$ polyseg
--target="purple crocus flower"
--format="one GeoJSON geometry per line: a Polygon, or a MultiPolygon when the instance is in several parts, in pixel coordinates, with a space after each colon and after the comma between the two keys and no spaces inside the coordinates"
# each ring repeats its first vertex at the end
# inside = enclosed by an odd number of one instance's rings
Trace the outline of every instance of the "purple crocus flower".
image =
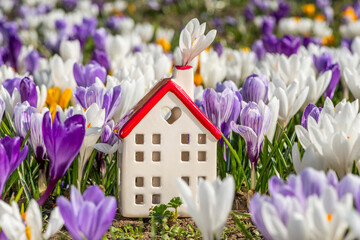
{"type": "Polygon", "coordinates": [[[253,102],[249,102],[241,111],[240,116],[240,121],[241,125],[236,124],[233,120],[230,124],[231,129],[241,135],[246,141],[248,155],[253,167],[256,171],[256,166],[264,139],[264,136],[268,130],[270,124],[271,118],[271,114],[270,110],[268,106],[264,105],[262,110],[257,104],[253,102]]]}
{"type": "Polygon", "coordinates": [[[332,76],[329,84],[327,88],[324,93],[324,98],[330,97],[328,98],[332,99],[333,98],[335,90],[340,80],[341,75],[339,65],[338,63],[335,63],[328,69],[332,71],[332,76]]]}
{"type": "Polygon", "coordinates": [[[62,2],[64,6],[67,10],[72,10],[76,7],[78,0],[62,0],[62,2]]]}
{"type": "Polygon", "coordinates": [[[300,46],[300,38],[295,36],[286,35],[284,36],[278,40],[277,47],[278,52],[284,54],[289,57],[291,55],[297,53],[298,49],[300,46]]]}
{"type": "Polygon", "coordinates": [[[94,61],[91,61],[84,66],[83,66],[77,63],[74,63],[73,70],[74,77],[76,82],[78,86],[83,87],[88,87],[95,83],[96,78],[98,78],[103,82],[101,83],[105,83],[106,78],[107,74],[106,73],[106,69],[94,61]]]}
{"type": "Polygon", "coordinates": [[[328,52],[324,52],[319,56],[313,55],[313,61],[316,68],[319,73],[322,73],[326,71],[331,70],[332,72],[332,77],[328,86],[324,93],[324,97],[326,98],[327,97],[332,98],[334,94],[337,85],[340,79],[341,73],[340,74],[340,69],[338,63],[333,63],[332,55],[328,52]]]}
{"type": "Polygon", "coordinates": [[[221,126],[224,122],[227,123],[232,115],[235,113],[232,120],[237,119],[240,111],[241,105],[240,107],[240,102],[234,91],[229,88],[225,88],[221,93],[217,93],[214,89],[205,89],[203,95],[203,99],[202,104],[204,109],[204,113],[212,122],[216,126],[221,130],[221,126]]]}
{"type": "Polygon", "coordinates": [[[20,150],[21,142],[20,137],[15,137],[11,138],[7,136],[0,140],[0,194],[0,198],[1,200],[3,189],[4,187],[6,182],[10,176],[22,162],[25,158],[28,152],[28,147],[25,145],[22,150],[20,150]]]}
{"type": "Polygon", "coordinates": [[[280,0],[278,4],[278,9],[276,11],[272,13],[272,16],[274,16],[277,22],[282,18],[287,16],[288,15],[290,11],[290,7],[289,3],[283,0],[280,0]]]}
{"type": "Polygon", "coordinates": [[[228,80],[226,81],[225,81],[221,83],[222,82],[217,82],[216,84],[215,91],[219,93],[223,92],[224,90],[228,88],[234,92],[238,91],[238,87],[236,85],[234,81],[228,80]]]}
{"type": "Polygon", "coordinates": [[[26,102],[22,103],[17,103],[14,109],[14,122],[15,128],[20,137],[25,138],[30,128],[31,116],[33,114],[38,112],[39,111],[35,108],[31,106],[26,102]]]}
{"type": "Polygon", "coordinates": [[[45,158],[46,148],[44,142],[42,131],[42,125],[44,113],[48,111],[47,109],[42,109],[43,113],[34,113],[31,115],[30,124],[30,141],[35,155],[35,159],[36,159],[40,167],[40,169],[44,169],[45,167],[45,163],[44,156],[45,158]]]}
{"type": "Polygon", "coordinates": [[[328,70],[331,67],[333,59],[332,56],[333,55],[329,52],[324,52],[319,56],[313,55],[313,59],[314,65],[318,72],[324,72],[328,70]]]}
{"type": "Polygon", "coordinates": [[[252,21],[255,17],[254,10],[252,6],[247,6],[244,11],[244,15],[246,20],[248,21],[252,21]]]}
{"type": "Polygon", "coordinates": [[[304,47],[308,47],[310,44],[321,45],[321,42],[318,38],[314,38],[310,36],[305,36],[307,37],[303,37],[302,40],[302,44],[304,47]]]}
{"type": "Polygon", "coordinates": [[[267,101],[268,95],[268,90],[269,82],[268,78],[264,75],[263,74],[259,75],[255,74],[251,74],[253,75],[248,76],[245,81],[243,86],[240,92],[245,102],[254,102],[259,103],[261,99],[264,103],[267,101]]]}
{"type": "Polygon", "coordinates": [[[261,33],[264,35],[271,35],[273,32],[274,27],[276,22],[275,21],[274,17],[270,16],[265,16],[267,17],[263,17],[261,27],[261,33]]]}
{"type": "Polygon", "coordinates": [[[3,25],[4,29],[3,30],[5,38],[6,45],[4,59],[5,62],[9,62],[10,66],[17,70],[18,66],[18,62],[17,61],[21,51],[22,43],[19,36],[17,32],[17,27],[15,23],[11,23],[9,22],[3,25]]]}
{"type": "Polygon", "coordinates": [[[264,59],[266,52],[263,42],[264,41],[258,40],[257,40],[253,43],[252,47],[252,51],[256,54],[257,59],[260,60],[264,59]]]}
{"type": "Polygon", "coordinates": [[[97,185],[95,185],[85,190],[83,195],[72,185],[71,190],[70,200],[69,200],[62,196],[57,198],[57,204],[58,206],[66,227],[73,239],[78,240],[86,239],[91,240],[96,240],[101,239],[111,225],[116,213],[117,206],[115,197],[112,196],[106,197],[97,185]]]}
{"type": "Polygon", "coordinates": [[[49,196],[59,179],[64,176],[65,173],[72,163],[75,157],[79,152],[81,146],[85,135],[85,126],[86,120],[83,115],[75,115],[66,119],[63,124],[57,111],[53,124],[51,117],[50,112],[46,112],[43,118],[42,125],[42,130],[44,142],[49,160],[49,181],[48,186],[45,192],[38,201],[39,205],[43,204],[49,196]]]}
{"type": "Polygon", "coordinates": [[[31,74],[33,74],[38,69],[39,61],[40,56],[37,50],[33,50],[25,57],[24,61],[25,69],[31,74]]]}
{"type": "Polygon", "coordinates": [[[30,105],[30,106],[37,107],[37,93],[36,86],[35,82],[27,77],[24,77],[20,82],[19,87],[19,91],[21,98],[21,102],[23,102],[27,101],[30,105]]]}
{"type": "Polygon", "coordinates": [[[96,18],[91,17],[89,18],[83,18],[82,23],[80,24],[76,24],[73,26],[74,38],[79,40],[81,46],[83,47],[88,37],[92,36],[96,29],[97,22],[96,18]]]}
{"type": "Polygon", "coordinates": [[[223,46],[220,42],[217,42],[213,43],[213,48],[217,53],[220,58],[223,52],[223,46]]]}
{"type": "Polygon", "coordinates": [[[96,30],[93,35],[94,42],[96,49],[101,50],[105,50],[106,46],[106,30],[104,28],[100,28],[96,30]]]}
{"type": "Polygon", "coordinates": [[[21,78],[16,77],[12,79],[6,79],[2,84],[7,91],[8,91],[10,95],[12,95],[15,88],[18,89],[19,89],[20,84],[21,80],[21,78]]]}
{"type": "Polygon", "coordinates": [[[116,110],[120,104],[121,100],[121,86],[119,85],[111,88],[106,91],[105,87],[98,81],[91,86],[86,88],[82,87],[77,87],[74,94],[76,102],[86,109],[93,103],[97,104],[100,109],[105,109],[105,122],[111,119],[116,110]]]}
{"type": "Polygon", "coordinates": [[[313,104],[309,104],[305,109],[303,114],[302,117],[301,124],[306,130],[307,128],[308,117],[312,117],[313,118],[318,122],[319,117],[322,110],[322,109],[320,106],[319,108],[317,107],[313,104]]]}
{"type": "Polygon", "coordinates": [[[110,61],[106,52],[106,51],[95,49],[92,56],[92,60],[96,62],[103,67],[108,71],[110,70],[111,66],[110,61]]]}
{"type": "Polygon", "coordinates": [[[276,36],[274,35],[267,35],[262,38],[263,45],[266,51],[270,53],[275,53],[279,50],[277,48],[278,42],[278,40],[276,36]]]}

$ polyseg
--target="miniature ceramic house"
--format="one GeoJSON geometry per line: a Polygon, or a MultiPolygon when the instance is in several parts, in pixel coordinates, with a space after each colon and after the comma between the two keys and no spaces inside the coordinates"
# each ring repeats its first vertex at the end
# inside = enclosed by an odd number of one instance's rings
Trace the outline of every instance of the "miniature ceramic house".
{"type": "MultiPolygon", "coordinates": [[[[186,77],[191,83],[193,89],[193,73],[192,68],[185,67],[185,69],[177,69],[176,79],[164,79],[154,86],[146,96],[123,118],[115,129],[115,133],[121,138],[123,143],[122,150],[118,160],[121,176],[118,180],[120,207],[122,215],[126,217],[148,217],[150,208],[156,204],[167,203],[178,194],[176,179],[181,178],[187,182],[195,196],[199,178],[204,178],[212,182],[216,179],[217,155],[217,141],[220,137],[221,133],[194,103],[184,90],[177,82],[186,88],[186,77]]],[[[182,216],[187,216],[185,209],[181,207],[178,212],[182,216]]]]}

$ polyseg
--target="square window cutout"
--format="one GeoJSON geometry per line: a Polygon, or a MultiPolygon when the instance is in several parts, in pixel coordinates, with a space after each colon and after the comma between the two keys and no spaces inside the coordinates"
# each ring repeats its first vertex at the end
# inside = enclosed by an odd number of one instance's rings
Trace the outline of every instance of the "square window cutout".
{"type": "Polygon", "coordinates": [[[152,186],[155,187],[160,187],[161,185],[161,178],[159,177],[152,177],[152,186]]]}
{"type": "Polygon", "coordinates": [[[198,180],[199,183],[200,179],[206,180],[206,176],[200,176],[199,175],[198,180]]]}
{"type": "Polygon", "coordinates": [[[143,187],[144,185],[144,178],[142,177],[136,177],[135,180],[135,186],[138,187],[143,187]]]}
{"type": "Polygon", "coordinates": [[[188,161],[190,160],[189,153],[188,151],[185,151],[181,152],[181,161],[189,162],[188,161]]]}
{"type": "Polygon", "coordinates": [[[156,151],[152,152],[152,161],[155,162],[160,162],[161,158],[161,153],[159,151],[156,151]]]}
{"type": "Polygon", "coordinates": [[[198,134],[198,144],[206,144],[206,134],[198,134]]]}
{"type": "Polygon", "coordinates": [[[143,162],[144,160],[144,152],[135,152],[135,161],[138,162],[143,162]]]}
{"type": "Polygon", "coordinates": [[[190,178],[186,176],[184,176],[180,178],[185,181],[188,186],[190,182],[190,178]]]}
{"type": "Polygon", "coordinates": [[[138,144],[142,144],[140,145],[144,144],[144,134],[136,134],[135,137],[135,143],[138,144]]]}
{"type": "Polygon", "coordinates": [[[198,161],[206,161],[206,152],[204,151],[199,151],[198,154],[198,161]]]}
{"type": "Polygon", "coordinates": [[[159,134],[153,134],[152,137],[152,143],[155,144],[161,144],[161,135],[159,134]]]}
{"type": "Polygon", "coordinates": [[[181,134],[181,143],[184,144],[190,144],[190,134],[181,134]]]}
{"type": "Polygon", "coordinates": [[[153,195],[152,196],[152,204],[160,204],[161,200],[160,202],[160,194],[155,194],[153,195]]]}
{"type": "Polygon", "coordinates": [[[135,204],[138,205],[143,205],[144,203],[144,195],[140,194],[136,195],[135,196],[135,204]]]}

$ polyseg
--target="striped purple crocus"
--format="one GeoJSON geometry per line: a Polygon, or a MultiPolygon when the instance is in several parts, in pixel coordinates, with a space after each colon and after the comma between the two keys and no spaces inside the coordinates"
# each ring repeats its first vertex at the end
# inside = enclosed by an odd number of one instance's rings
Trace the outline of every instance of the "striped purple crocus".
{"type": "Polygon", "coordinates": [[[112,223],[116,213],[117,206],[115,197],[112,196],[106,197],[97,185],[95,185],[85,190],[83,196],[73,185],[71,188],[70,200],[62,196],[57,199],[57,204],[58,206],[66,227],[73,239],[78,240],[86,239],[93,240],[103,239],[102,238],[112,223]]]}

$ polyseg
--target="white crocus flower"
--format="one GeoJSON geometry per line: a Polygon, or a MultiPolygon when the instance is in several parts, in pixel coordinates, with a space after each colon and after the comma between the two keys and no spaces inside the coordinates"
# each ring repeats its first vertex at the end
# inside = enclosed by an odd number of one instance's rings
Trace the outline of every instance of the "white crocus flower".
{"type": "Polygon", "coordinates": [[[62,58],[57,55],[54,55],[50,60],[51,78],[54,85],[54,87],[58,87],[63,91],[69,88],[73,90],[76,86],[76,84],[73,73],[73,66],[76,61],[75,59],[68,59],[67,61],[63,61],[62,58]]]}
{"type": "Polygon", "coordinates": [[[40,112],[42,109],[45,105],[46,100],[47,96],[47,90],[46,86],[42,84],[39,88],[39,86],[36,86],[37,96],[37,108],[40,112]]]}
{"type": "MultiPolygon", "coordinates": [[[[297,147],[293,147],[293,158],[295,170],[299,172],[308,167],[312,167],[323,170],[332,169],[341,177],[347,173],[351,172],[354,161],[360,159],[360,115],[358,112],[358,100],[352,103],[347,102],[344,100],[334,107],[332,101],[327,98],[324,107],[319,116],[318,122],[311,117],[308,117],[307,125],[307,129],[299,125],[295,126],[296,134],[305,151],[301,163],[297,147]]],[[[358,161],[357,165],[360,170],[360,162],[358,161]]]]}
{"type": "Polygon", "coordinates": [[[195,201],[190,188],[183,179],[178,179],[177,183],[180,197],[188,211],[194,220],[200,231],[204,239],[207,240],[220,239],[230,211],[232,207],[235,190],[234,178],[231,176],[223,180],[217,179],[212,185],[208,182],[201,179],[199,180],[197,196],[198,204],[195,201]]]}
{"type": "Polygon", "coordinates": [[[21,102],[21,97],[17,89],[15,88],[13,91],[12,95],[10,95],[8,91],[1,85],[0,86],[0,95],[2,98],[5,104],[5,112],[9,113],[9,114],[11,118],[14,114],[14,109],[16,104],[21,102]]]}
{"type": "Polygon", "coordinates": [[[360,80],[360,76],[359,67],[358,69],[354,68],[348,68],[346,67],[344,71],[344,79],[346,83],[346,84],[355,98],[360,99],[360,83],[359,78],[360,80]]]}
{"type": "Polygon", "coordinates": [[[80,42],[77,40],[69,41],[71,40],[62,40],[60,44],[60,55],[63,60],[66,61],[70,59],[73,59],[78,62],[79,61],[81,61],[81,51],[80,42]]]}
{"type": "Polygon", "coordinates": [[[134,69],[134,72],[131,73],[121,81],[116,80],[114,77],[108,76],[107,83],[113,87],[117,85],[121,85],[122,93],[122,99],[120,103],[113,116],[114,122],[119,122],[122,117],[145,95],[145,86],[144,81],[145,83],[144,77],[139,70],[134,69]]]}
{"type": "Polygon", "coordinates": [[[96,143],[99,138],[101,134],[101,130],[105,120],[105,110],[100,108],[95,102],[86,109],[86,113],[80,105],[76,105],[73,109],[73,115],[78,114],[84,115],[86,119],[86,130],[84,139],[80,148],[79,155],[79,162],[78,183],[79,185],[82,178],[82,174],[86,163],[90,157],[92,152],[93,148],[92,146],[96,143]]]}
{"type": "Polygon", "coordinates": [[[111,36],[113,35],[107,35],[106,38],[106,52],[110,60],[112,69],[122,68],[125,63],[125,56],[130,52],[131,48],[131,44],[128,39],[120,35],[111,36]]]}
{"type": "Polygon", "coordinates": [[[50,219],[47,225],[47,230],[42,234],[42,216],[38,205],[36,201],[32,199],[29,204],[26,213],[20,214],[18,206],[16,202],[12,202],[11,206],[4,202],[5,201],[0,200],[0,226],[9,240],[28,240],[30,239],[35,240],[48,239],[54,234],[61,229],[64,223],[59,210],[56,206],[51,213],[50,219]]]}
{"type": "Polygon", "coordinates": [[[142,41],[142,42],[147,43],[152,39],[154,31],[154,28],[152,24],[148,23],[144,23],[142,24],[137,24],[135,28],[135,32],[139,35],[142,41]]]}
{"type": "Polygon", "coordinates": [[[303,106],[307,106],[310,103],[315,104],[323,94],[327,88],[330,82],[332,74],[332,70],[329,70],[319,75],[317,80],[315,76],[310,75],[307,79],[305,85],[309,87],[309,92],[306,100],[303,106]]]}
{"type": "Polygon", "coordinates": [[[216,30],[210,30],[206,36],[204,34],[206,26],[206,22],[200,25],[198,19],[194,18],[187,24],[180,34],[179,44],[180,50],[182,54],[182,66],[188,65],[191,61],[211,44],[215,38],[216,34],[216,30]]]}
{"type": "Polygon", "coordinates": [[[4,64],[0,66],[0,84],[1,84],[7,79],[12,79],[16,77],[17,75],[11,67],[5,64],[4,64]]]}
{"type": "Polygon", "coordinates": [[[279,101],[280,106],[279,109],[279,117],[278,119],[282,127],[285,127],[293,116],[298,112],[301,107],[305,102],[309,91],[309,87],[307,85],[304,89],[299,89],[299,84],[297,81],[293,81],[287,88],[285,84],[280,80],[276,78],[269,84],[269,99],[276,97],[279,101]]]}
{"type": "Polygon", "coordinates": [[[200,54],[200,73],[203,79],[203,83],[205,88],[215,88],[216,84],[217,83],[223,81],[226,75],[226,70],[225,59],[218,56],[218,55],[215,51],[211,49],[209,52],[205,51],[200,54]]]}

